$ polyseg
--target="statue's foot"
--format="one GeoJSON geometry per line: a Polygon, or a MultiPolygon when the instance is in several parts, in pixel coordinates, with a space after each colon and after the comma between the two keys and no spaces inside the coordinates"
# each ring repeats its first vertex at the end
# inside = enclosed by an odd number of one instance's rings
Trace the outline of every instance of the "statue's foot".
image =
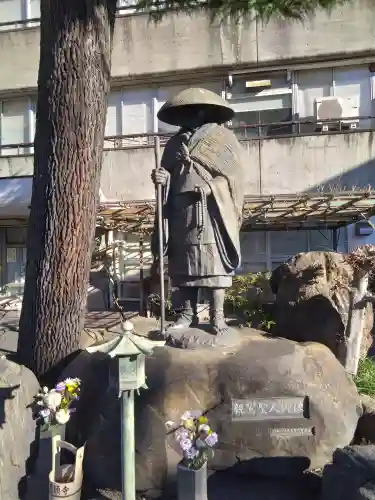
{"type": "Polygon", "coordinates": [[[211,323],[211,330],[214,335],[218,336],[222,336],[228,333],[229,329],[229,327],[225,321],[223,320],[220,321],[211,323]]]}
{"type": "Polygon", "coordinates": [[[175,330],[179,330],[197,326],[199,322],[197,316],[195,315],[190,315],[182,313],[177,319],[174,323],[167,328],[167,332],[172,332],[175,330]]]}
{"type": "Polygon", "coordinates": [[[222,336],[228,333],[229,329],[229,327],[226,322],[224,314],[222,310],[215,310],[211,312],[211,322],[210,320],[211,329],[212,333],[217,336],[222,336]]]}

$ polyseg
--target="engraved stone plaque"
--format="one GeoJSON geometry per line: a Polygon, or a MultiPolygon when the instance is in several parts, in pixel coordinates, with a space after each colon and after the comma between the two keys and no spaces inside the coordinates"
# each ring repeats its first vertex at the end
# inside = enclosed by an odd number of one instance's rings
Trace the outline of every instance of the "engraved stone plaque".
{"type": "Polygon", "coordinates": [[[269,435],[272,437],[281,437],[310,436],[315,435],[315,429],[311,425],[303,427],[283,427],[271,428],[269,431],[269,435]]]}
{"type": "Polygon", "coordinates": [[[308,397],[288,397],[278,398],[232,399],[232,421],[239,421],[246,422],[267,420],[298,419],[309,418],[308,409],[308,397]]]}

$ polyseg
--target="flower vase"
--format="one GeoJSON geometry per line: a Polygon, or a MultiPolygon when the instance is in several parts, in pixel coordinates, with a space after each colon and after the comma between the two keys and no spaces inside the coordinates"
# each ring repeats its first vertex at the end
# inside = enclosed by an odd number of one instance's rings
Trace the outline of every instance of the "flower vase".
{"type": "Polygon", "coordinates": [[[53,440],[56,436],[60,440],[65,440],[65,432],[66,428],[65,425],[52,425],[46,430],[40,430],[40,436],[38,464],[38,469],[42,471],[42,472],[47,478],[49,473],[54,466],[53,440]]]}
{"type": "Polygon", "coordinates": [[[178,500],[207,500],[207,461],[200,469],[196,470],[188,468],[181,463],[177,465],[177,496],[178,500]]]}
{"type": "Polygon", "coordinates": [[[61,440],[57,436],[52,437],[53,466],[49,476],[49,500],[57,500],[61,498],[69,498],[69,500],[80,500],[82,487],[83,475],[84,446],[78,449],[71,444],[61,440]],[[63,465],[61,463],[61,450],[67,450],[75,455],[75,464],[63,465]]]}

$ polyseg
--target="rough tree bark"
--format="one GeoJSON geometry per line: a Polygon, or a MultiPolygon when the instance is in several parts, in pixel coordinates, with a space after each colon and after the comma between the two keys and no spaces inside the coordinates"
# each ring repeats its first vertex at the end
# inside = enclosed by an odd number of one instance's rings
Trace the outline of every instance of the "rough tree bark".
{"type": "Polygon", "coordinates": [[[28,234],[26,276],[18,345],[18,360],[33,370],[36,375],[43,375],[79,348],[79,342],[83,324],[91,257],[90,251],[95,229],[95,220],[100,179],[107,99],[110,86],[110,65],[113,29],[115,20],[116,0],[41,0],[41,39],[32,200],[28,234]]]}

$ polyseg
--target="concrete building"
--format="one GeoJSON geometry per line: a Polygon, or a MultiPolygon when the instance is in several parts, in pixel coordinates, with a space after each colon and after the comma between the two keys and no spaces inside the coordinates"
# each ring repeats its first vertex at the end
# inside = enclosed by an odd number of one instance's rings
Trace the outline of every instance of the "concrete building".
{"type": "MultiPolygon", "coordinates": [[[[143,211],[152,205],[154,189],[149,176],[154,164],[153,133],[169,134],[174,130],[157,120],[156,113],[169,96],[188,86],[201,86],[223,94],[238,112],[232,124],[248,152],[246,191],[250,208],[252,200],[257,200],[256,218],[250,209],[247,230],[243,232],[243,271],[270,270],[293,254],[312,249],[346,249],[375,240],[372,228],[364,220],[373,213],[373,193],[363,191],[375,184],[374,156],[375,152],[374,120],[375,78],[375,12],[370,0],[356,0],[329,13],[319,12],[305,23],[275,20],[265,25],[258,21],[211,23],[203,13],[191,16],[169,14],[158,26],[150,22],[146,14],[135,13],[121,2],[116,23],[112,64],[112,90],[108,106],[105,147],[101,184],[102,220],[109,218],[120,202],[127,204],[128,220],[140,220],[142,215],[135,216],[134,206],[143,211]]],[[[25,258],[25,238],[33,168],[32,147],[35,125],[35,108],[39,51],[38,0],[0,0],[0,58],[3,70],[0,74],[0,285],[5,296],[22,293],[25,258]]],[[[139,300],[140,250],[139,235],[129,225],[106,237],[116,242],[114,273],[121,298],[139,300]]],[[[151,261],[147,235],[142,239],[144,275],[151,261]]],[[[93,274],[93,286],[106,290],[102,281],[93,274]]]]}

